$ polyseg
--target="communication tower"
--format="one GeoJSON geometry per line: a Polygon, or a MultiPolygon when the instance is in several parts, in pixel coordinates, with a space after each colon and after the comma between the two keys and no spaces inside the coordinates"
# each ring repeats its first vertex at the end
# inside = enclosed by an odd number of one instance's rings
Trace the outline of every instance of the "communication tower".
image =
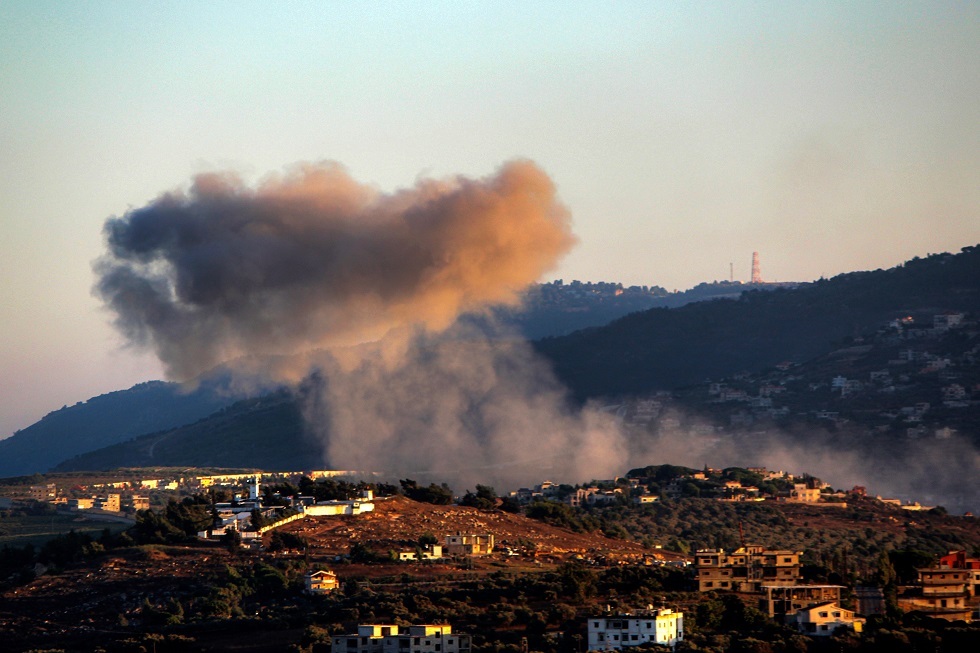
{"type": "Polygon", "coordinates": [[[752,262],[751,283],[755,284],[758,283],[764,283],[761,274],[761,269],[759,257],[759,252],[753,252],[752,257],[752,262]]]}

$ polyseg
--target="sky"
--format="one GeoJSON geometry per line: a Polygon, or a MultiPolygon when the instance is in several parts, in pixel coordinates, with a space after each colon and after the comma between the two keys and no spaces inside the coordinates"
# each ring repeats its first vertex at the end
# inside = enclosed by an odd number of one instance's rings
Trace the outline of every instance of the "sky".
{"type": "Polygon", "coordinates": [[[759,251],[765,280],[806,281],[850,271],[894,266],[910,258],[980,243],[980,4],[973,2],[407,2],[61,2],[5,0],[0,10],[0,439],[65,405],[162,376],[162,366],[151,354],[128,349],[93,292],[93,261],[106,251],[102,224],[212,171],[231,171],[253,183],[303,162],[338,161],[356,181],[387,193],[412,186],[421,178],[488,177],[512,159],[529,158],[550,177],[571,217],[578,245],[540,280],[614,281],[679,289],[730,276],[748,280],[752,251],[759,251]]]}

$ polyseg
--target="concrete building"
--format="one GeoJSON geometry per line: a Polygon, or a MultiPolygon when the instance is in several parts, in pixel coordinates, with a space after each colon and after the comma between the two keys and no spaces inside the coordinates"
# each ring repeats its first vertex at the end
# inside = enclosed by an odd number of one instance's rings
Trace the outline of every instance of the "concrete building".
{"type": "Polygon", "coordinates": [[[434,560],[443,559],[443,545],[433,544],[421,548],[403,551],[398,551],[398,560],[403,561],[434,560]]]}
{"type": "Polygon", "coordinates": [[[339,583],[335,572],[327,570],[319,570],[306,573],[304,577],[305,587],[306,592],[312,594],[323,594],[331,592],[339,588],[339,583]]]}
{"type": "Polygon", "coordinates": [[[110,512],[120,512],[121,506],[120,494],[112,493],[105,497],[96,499],[96,503],[95,507],[102,510],[110,512]]]}
{"type": "Polygon", "coordinates": [[[954,550],[939,559],[939,568],[960,569],[966,570],[967,576],[967,589],[970,594],[975,597],[980,596],[980,558],[967,557],[965,550],[954,550]]]}
{"type": "Polygon", "coordinates": [[[898,599],[899,607],[906,611],[919,611],[931,617],[955,621],[971,621],[974,611],[968,603],[970,594],[968,590],[972,570],[938,567],[918,570],[918,586],[908,590],[898,599]]]}
{"type": "Polygon", "coordinates": [[[453,633],[451,625],[441,624],[412,625],[405,628],[388,624],[359,624],[357,634],[333,636],[331,649],[332,653],[468,653],[471,649],[471,639],[469,635],[453,633]]]}
{"type": "Polygon", "coordinates": [[[41,502],[45,502],[53,500],[57,498],[57,488],[55,483],[49,483],[44,485],[35,485],[30,487],[29,492],[29,498],[41,502]]]}
{"type": "Polygon", "coordinates": [[[797,611],[794,619],[797,629],[804,634],[817,637],[831,636],[837,629],[844,628],[858,632],[862,632],[864,619],[856,616],[854,612],[840,607],[836,602],[830,601],[815,604],[797,611]]]}
{"type": "Polygon", "coordinates": [[[453,535],[447,535],[445,539],[444,550],[446,555],[451,556],[487,555],[493,553],[494,543],[494,535],[490,533],[484,534],[465,534],[458,532],[453,535]]]}
{"type": "Polygon", "coordinates": [[[588,636],[588,650],[604,651],[617,650],[627,647],[650,643],[659,644],[674,647],[678,642],[683,640],[683,613],[664,608],[657,610],[651,609],[612,616],[590,617],[587,624],[588,636]]]}
{"type": "Polygon", "coordinates": [[[836,585],[766,585],[762,588],[762,596],[759,601],[759,609],[772,618],[786,622],[793,620],[798,611],[816,604],[832,602],[839,605],[842,586],[836,585]]]}
{"type": "Polygon", "coordinates": [[[699,591],[703,592],[716,590],[750,592],[760,592],[764,585],[796,585],[801,579],[799,558],[802,553],[785,550],[767,550],[757,545],[749,545],[740,548],[730,554],[722,549],[703,549],[697,551],[696,558],[699,591]]]}

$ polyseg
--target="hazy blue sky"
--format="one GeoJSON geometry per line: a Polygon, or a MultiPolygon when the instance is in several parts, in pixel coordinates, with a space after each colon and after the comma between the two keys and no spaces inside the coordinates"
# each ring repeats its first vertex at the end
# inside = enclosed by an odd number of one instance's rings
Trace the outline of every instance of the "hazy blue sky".
{"type": "Polygon", "coordinates": [[[807,280],[853,270],[892,266],[910,257],[980,243],[980,2],[460,2],[57,2],[3,0],[0,11],[0,438],[67,403],[160,376],[153,358],[125,351],[92,294],[91,262],[103,251],[101,224],[208,170],[233,169],[254,180],[299,161],[338,160],[358,179],[388,191],[411,184],[420,176],[486,175],[514,156],[532,158],[551,176],[572,213],[580,244],[549,278],[619,281],[679,288],[728,276],[731,261],[737,278],[748,278],[752,250],[761,252],[764,277],[771,280],[807,280]]]}

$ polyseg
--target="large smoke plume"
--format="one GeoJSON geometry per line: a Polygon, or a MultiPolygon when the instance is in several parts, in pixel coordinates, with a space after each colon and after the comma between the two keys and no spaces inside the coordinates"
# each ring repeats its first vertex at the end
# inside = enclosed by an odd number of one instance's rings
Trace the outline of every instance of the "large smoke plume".
{"type": "Polygon", "coordinates": [[[314,368],[322,380],[321,391],[304,407],[311,426],[324,436],[330,464],[347,469],[441,474],[458,482],[528,483],[546,469],[567,479],[620,472],[627,461],[623,440],[612,419],[598,411],[570,409],[563,389],[526,343],[454,325],[460,315],[518,302],[520,292],[554,266],[575,242],[567,210],[558,202],[551,179],[530,161],[506,163],[496,175],[483,179],[422,180],[413,188],[387,195],[355,181],[337,164],[306,165],[250,188],[231,174],[198,175],[187,192],[173,191],[104,225],[109,252],[96,263],[96,292],[115,314],[117,326],[135,345],[153,349],[172,377],[186,379],[223,362],[254,363],[279,380],[295,381],[314,368]]]}
{"type": "Polygon", "coordinates": [[[300,166],[285,176],[271,177],[253,189],[233,174],[199,174],[187,192],[173,191],[104,225],[109,253],[96,263],[96,292],[116,314],[116,326],[135,344],[152,348],[174,378],[188,378],[226,360],[246,355],[287,354],[378,339],[392,328],[412,325],[437,332],[449,327],[462,312],[480,310],[494,304],[515,304],[520,291],[554,266],[574,243],[567,210],[557,201],[550,178],[531,162],[521,161],[505,164],[496,175],[479,181],[460,177],[442,181],[424,180],[410,189],[386,195],[355,181],[336,163],[300,166]]]}

